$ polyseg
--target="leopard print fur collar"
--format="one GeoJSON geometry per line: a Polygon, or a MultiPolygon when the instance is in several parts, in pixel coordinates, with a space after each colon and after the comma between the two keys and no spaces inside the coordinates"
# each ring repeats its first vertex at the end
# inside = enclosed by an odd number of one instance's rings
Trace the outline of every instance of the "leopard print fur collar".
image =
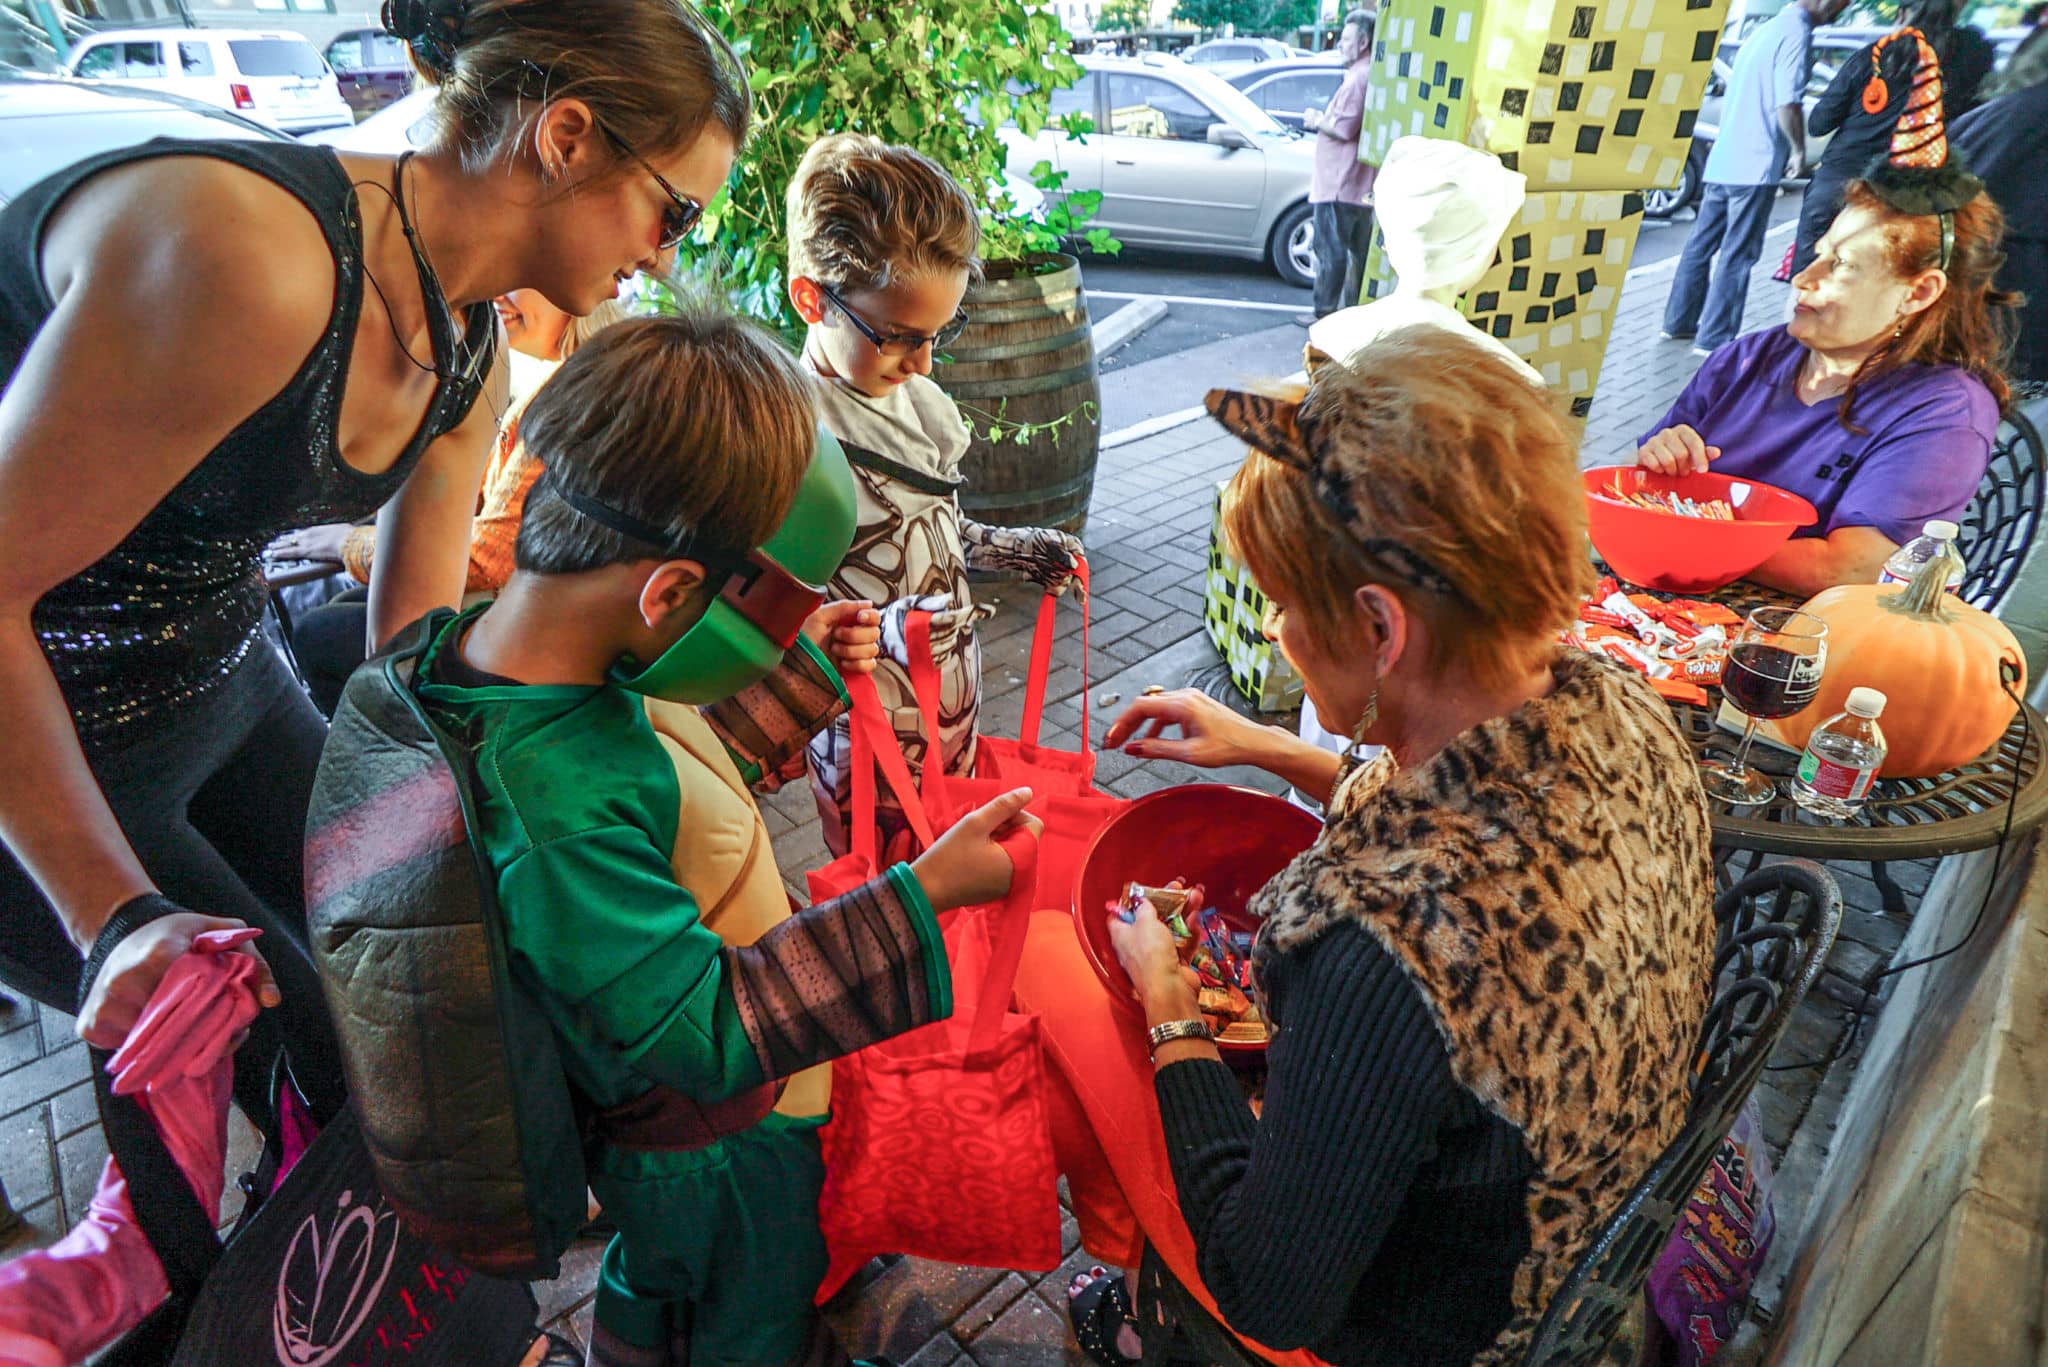
{"type": "Polygon", "coordinates": [[[1258,969],[1343,924],[1361,924],[1389,950],[1423,992],[1461,1085],[1520,1132],[1535,1163],[1528,1198],[1531,1250],[1515,1274],[1513,1319],[1476,1364],[1517,1363],[1555,1289],[1599,1225],[1683,1125],[1688,1099],[1682,1086],[1709,995],[1714,928],[1707,806],[1693,777],[1694,760],[1662,701],[1638,678],[1580,652],[1560,654],[1553,693],[1466,732],[1413,771],[1400,770],[1388,754],[1358,770],[1338,789],[1324,836],[1261,891],[1251,908],[1265,917],[1254,957],[1258,969]]]}

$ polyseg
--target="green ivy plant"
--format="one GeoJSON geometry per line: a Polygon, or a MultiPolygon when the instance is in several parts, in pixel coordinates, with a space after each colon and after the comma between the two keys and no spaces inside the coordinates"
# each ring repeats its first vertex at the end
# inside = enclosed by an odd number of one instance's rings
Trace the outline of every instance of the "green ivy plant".
{"type": "MultiPolygon", "coordinates": [[[[700,266],[743,311],[790,331],[798,326],[784,289],[786,190],[801,157],[812,142],[829,132],[860,131],[919,148],[952,174],[982,208],[987,234],[983,254],[992,259],[1049,250],[1077,231],[1099,196],[1053,197],[1041,222],[1021,214],[1001,180],[1007,154],[997,130],[1012,122],[1027,137],[1048,126],[1050,95],[1082,78],[1065,30],[1052,15],[1028,8],[1024,0],[922,0],[912,7],[857,4],[852,0],[703,0],[705,13],[734,43],[748,68],[759,120],[725,190],[707,208],[702,231],[711,245],[700,266]]],[[[1087,131],[1087,120],[1072,115],[1057,122],[1071,134],[1087,131]]],[[[1056,190],[1063,177],[1044,165],[1040,184],[1056,190]]],[[[1086,238],[1097,251],[1113,249],[1098,229],[1086,238]]]]}

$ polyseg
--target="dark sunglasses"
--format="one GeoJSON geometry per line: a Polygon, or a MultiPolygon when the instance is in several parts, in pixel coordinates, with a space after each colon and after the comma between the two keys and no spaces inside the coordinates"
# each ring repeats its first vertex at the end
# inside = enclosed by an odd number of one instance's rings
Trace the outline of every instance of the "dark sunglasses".
{"type": "Polygon", "coordinates": [[[853,325],[882,355],[899,358],[911,355],[925,347],[942,348],[957,339],[968,325],[969,318],[964,308],[957,310],[952,319],[934,334],[882,333],[849,306],[830,288],[821,283],[818,287],[823,295],[844,314],[853,325]]]}
{"type": "Polygon", "coordinates": [[[690,197],[679,192],[623,139],[599,125],[606,137],[617,149],[640,165],[654,180],[671,201],[669,207],[664,210],[659,248],[664,251],[674,249],[692,232],[703,216],[704,206],[690,197]]]}

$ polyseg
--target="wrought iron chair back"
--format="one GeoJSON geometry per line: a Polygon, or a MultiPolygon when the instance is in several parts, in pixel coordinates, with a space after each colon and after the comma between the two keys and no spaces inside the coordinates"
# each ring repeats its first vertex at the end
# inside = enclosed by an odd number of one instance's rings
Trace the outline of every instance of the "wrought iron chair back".
{"type": "Polygon", "coordinates": [[[2015,407],[2001,423],[1986,472],[1972,501],[1960,519],[1959,546],[1968,565],[1960,594],[1965,600],[1988,611],[1996,611],[2010,591],[2022,567],[2041,521],[2044,495],[2044,467],[2048,467],[2048,455],[2040,431],[2015,407]]]}
{"type": "Polygon", "coordinates": [[[1642,1295],[1647,1275],[1800,1002],[1820,972],[1840,922],[1841,896],[1832,875],[1807,861],[1784,861],[1759,868],[1716,899],[1715,987],[1693,1066],[1689,1122],[1604,1226],[1557,1291],[1524,1359],[1524,1367],[1582,1367],[1598,1361],[1642,1295]]]}

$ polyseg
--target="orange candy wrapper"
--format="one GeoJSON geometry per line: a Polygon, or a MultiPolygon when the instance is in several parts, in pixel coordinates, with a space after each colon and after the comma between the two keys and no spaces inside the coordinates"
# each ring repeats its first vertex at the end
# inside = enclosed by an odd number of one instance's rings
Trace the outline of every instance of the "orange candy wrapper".
{"type": "Polygon", "coordinates": [[[1662,697],[1703,706],[1711,701],[1704,688],[1719,685],[1732,629],[1740,624],[1740,616],[1724,605],[1696,600],[1666,601],[1647,594],[1624,594],[1614,578],[1602,578],[1573,627],[1562,637],[1567,644],[1617,660],[1644,675],[1662,697]]]}

